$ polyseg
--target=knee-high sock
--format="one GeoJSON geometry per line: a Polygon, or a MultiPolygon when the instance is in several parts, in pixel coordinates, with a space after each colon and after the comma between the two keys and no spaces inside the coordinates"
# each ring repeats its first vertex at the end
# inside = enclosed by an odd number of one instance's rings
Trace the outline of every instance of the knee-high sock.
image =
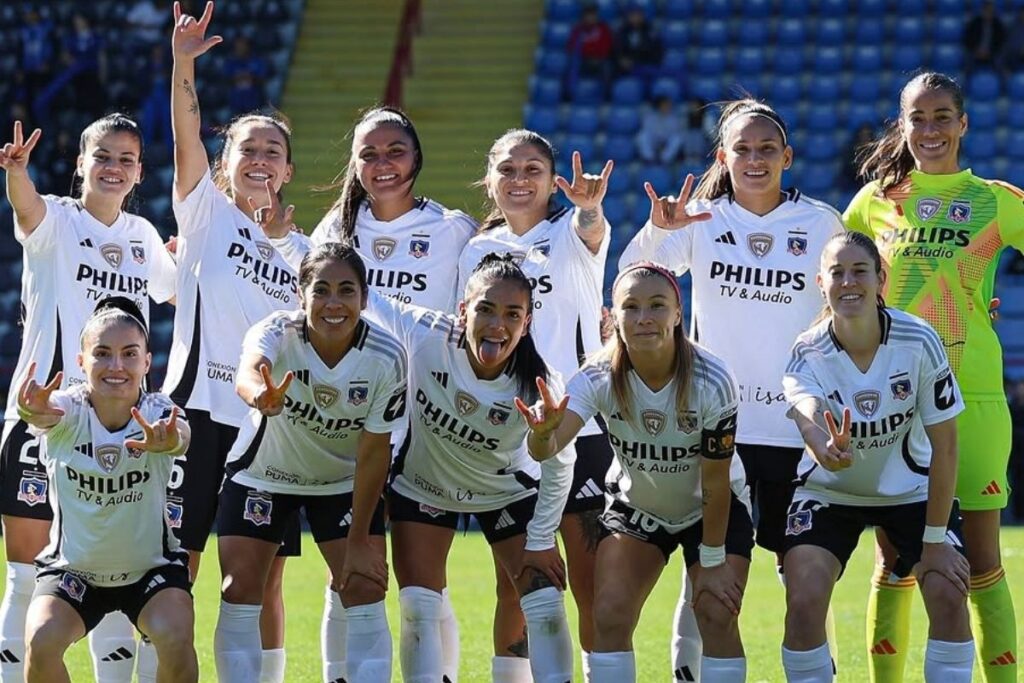
{"type": "Polygon", "coordinates": [[[631,651],[624,652],[591,652],[591,667],[593,683],[635,683],[636,679],[635,654],[631,651]]]}
{"type": "Polygon", "coordinates": [[[155,646],[147,638],[141,638],[138,642],[136,660],[136,675],[138,683],[156,683],[157,670],[158,666],[158,657],[155,646]]]}
{"type": "Polygon", "coordinates": [[[403,680],[407,683],[437,683],[442,678],[442,652],[440,632],[440,622],[442,598],[440,593],[423,587],[412,586],[401,589],[399,595],[402,618],[400,648],[400,657],[403,680]]]}
{"type": "Polygon", "coordinates": [[[36,569],[32,564],[6,562],[6,576],[3,599],[0,603],[0,680],[4,683],[23,683],[24,679],[25,644],[24,640],[26,616],[35,584],[36,569]]]}
{"type": "Polygon", "coordinates": [[[583,674],[583,683],[592,683],[592,677],[590,660],[591,654],[590,652],[581,649],[581,670],[583,674]]]}
{"type": "Polygon", "coordinates": [[[546,587],[532,592],[522,597],[520,603],[527,625],[531,669],[535,683],[562,683],[572,679],[574,669],[572,640],[566,615],[564,601],[564,593],[553,587],[546,587]]]}
{"type": "Polygon", "coordinates": [[[675,631],[672,638],[671,649],[673,660],[672,664],[675,680],[683,682],[700,681],[701,675],[702,641],[692,604],[692,585],[684,569],[683,580],[683,589],[677,602],[675,614],[675,631]]]}
{"type": "Polygon", "coordinates": [[[971,578],[970,603],[972,618],[972,626],[985,683],[1007,683],[1017,681],[1017,633],[1012,596],[1002,566],[985,573],[971,578]]]}
{"type": "Polygon", "coordinates": [[[219,614],[215,632],[214,652],[218,679],[219,683],[251,683],[260,679],[262,654],[259,621],[262,606],[229,603],[221,600],[219,614]]]}
{"type": "Polygon", "coordinates": [[[392,640],[388,625],[384,600],[372,604],[355,606],[346,609],[346,616],[348,621],[347,652],[351,653],[347,660],[348,676],[346,680],[350,683],[390,683],[392,674],[392,640]]]}
{"type": "Polygon", "coordinates": [[[337,592],[326,586],[324,608],[321,624],[321,641],[323,672],[323,680],[329,683],[343,683],[347,673],[346,664],[347,621],[344,608],[337,592]]]}
{"type": "Polygon", "coordinates": [[[524,658],[503,656],[493,656],[492,660],[491,669],[492,674],[491,683],[533,683],[529,660],[524,658]]]}
{"type": "Polygon", "coordinates": [[[925,683],[971,683],[974,655],[974,641],[956,642],[941,641],[929,639],[926,646],[925,667],[925,683]]]}
{"type": "Polygon", "coordinates": [[[882,567],[876,567],[869,596],[866,624],[869,653],[869,670],[871,682],[880,683],[900,683],[903,679],[906,659],[910,644],[910,632],[911,612],[916,584],[914,577],[907,577],[892,583],[882,567]]]}
{"type": "Polygon", "coordinates": [[[113,612],[106,615],[88,635],[89,648],[92,658],[96,683],[131,683],[135,667],[136,642],[134,638],[135,628],[122,612],[113,612]]]}
{"type": "Polygon", "coordinates": [[[440,626],[443,657],[443,683],[457,683],[460,654],[459,629],[458,622],[452,606],[448,589],[444,588],[442,592],[442,606],[440,626]]]}
{"type": "Polygon", "coordinates": [[[284,648],[277,648],[273,649],[261,649],[261,671],[259,683],[284,683],[285,678],[286,658],[286,652],[284,648]]]}
{"type": "Polygon", "coordinates": [[[705,656],[702,659],[702,683],[732,683],[746,681],[747,665],[746,657],[730,658],[713,658],[705,656]]]}
{"type": "Polygon", "coordinates": [[[798,651],[790,650],[783,645],[782,650],[782,661],[788,683],[831,683],[833,676],[833,671],[831,657],[827,643],[823,643],[819,646],[807,651],[798,651]]]}

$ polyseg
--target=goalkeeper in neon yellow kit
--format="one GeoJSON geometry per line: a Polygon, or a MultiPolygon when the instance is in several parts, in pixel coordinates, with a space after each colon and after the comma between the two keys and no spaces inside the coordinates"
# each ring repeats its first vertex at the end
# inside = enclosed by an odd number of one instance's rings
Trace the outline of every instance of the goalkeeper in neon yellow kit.
{"type": "MultiPolygon", "coordinates": [[[[999,256],[1004,247],[1024,248],[1024,192],[1008,183],[982,179],[959,167],[959,144],[968,127],[961,88],[951,77],[926,72],[913,78],[901,91],[899,115],[880,139],[861,152],[861,176],[874,179],[857,194],[843,215],[848,229],[870,235],[879,247],[888,268],[887,303],[924,318],[936,329],[943,341],[968,409],[957,419],[959,462],[957,489],[971,573],[970,596],[974,636],[987,683],[1017,681],[1016,625],[1011,595],[1000,560],[999,534],[1000,512],[1008,500],[1007,466],[1011,443],[1011,422],[1002,383],[1002,352],[988,313],[999,256]]],[[[896,559],[886,538],[880,537],[879,563],[873,584],[867,617],[872,681],[901,681],[909,641],[910,603],[915,580],[888,581],[896,559]]]]}

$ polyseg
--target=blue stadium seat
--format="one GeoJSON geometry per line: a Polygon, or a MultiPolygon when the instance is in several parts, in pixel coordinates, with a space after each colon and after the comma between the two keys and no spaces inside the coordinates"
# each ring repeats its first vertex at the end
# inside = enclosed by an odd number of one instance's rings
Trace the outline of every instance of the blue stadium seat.
{"type": "MultiPolygon", "coordinates": [[[[1019,162],[1024,161],[1024,130],[1011,130],[1008,135],[1005,147],[1007,154],[1013,162],[1019,162]]],[[[973,106],[972,108],[971,124],[973,124],[974,119],[973,114],[973,106]]]]}
{"type": "Polygon", "coordinates": [[[662,38],[663,44],[666,50],[679,49],[684,49],[688,47],[689,36],[688,23],[684,21],[676,20],[672,20],[665,24],[662,34],[662,38]]]}
{"type": "Polygon", "coordinates": [[[621,197],[630,191],[634,189],[633,176],[632,170],[633,164],[617,164],[609,178],[608,191],[609,195],[613,195],[621,197]]]}
{"type": "Polygon", "coordinates": [[[735,24],[735,42],[741,45],[766,45],[770,43],[770,35],[768,22],[760,21],[742,21],[735,24]]]}
{"type": "Polygon", "coordinates": [[[815,52],[813,62],[817,74],[837,75],[843,68],[843,52],[841,47],[820,47],[815,52]]]}
{"type": "Polygon", "coordinates": [[[914,43],[898,43],[893,50],[890,59],[890,65],[894,70],[908,74],[920,68],[924,63],[924,52],[920,44],[914,43]]]}
{"type": "Polygon", "coordinates": [[[651,88],[650,99],[655,99],[661,97],[667,97],[674,103],[680,102],[682,98],[682,91],[677,79],[668,77],[662,77],[655,81],[651,88]]]}
{"type": "Polygon", "coordinates": [[[544,46],[551,48],[559,48],[566,49],[568,39],[572,29],[572,25],[567,22],[547,22],[544,26],[544,46]]]}
{"type": "Polygon", "coordinates": [[[620,17],[622,8],[618,0],[597,0],[591,3],[597,5],[599,17],[606,22],[616,22],[620,17]]]}
{"type": "Polygon", "coordinates": [[[664,53],[660,70],[660,75],[676,78],[681,78],[685,75],[687,67],[687,62],[686,51],[681,49],[668,50],[664,53]]]}
{"type": "Polygon", "coordinates": [[[937,44],[960,44],[964,27],[963,14],[957,13],[953,14],[943,13],[940,12],[932,27],[932,35],[937,44]]]}
{"type": "Polygon", "coordinates": [[[861,72],[876,72],[882,69],[882,51],[877,46],[860,44],[854,50],[850,66],[854,71],[861,72]]]}
{"type": "Polygon", "coordinates": [[[998,164],[991,160],[987,159],[971,161],[970,166],[974,175],[980,178],[989,178],[1002,177],[998,170],[998,164]]]}
{"type": "Polygon", "coordinates": [[[924,15],[927,11],[929,3],[925,0],[899,0],[892,5],[903,15],[917,17],[924,15]]]}
{"type": "Polygon", "coordinates": [[[853,44],[858,45],[869,45],[878,46],[882,44],[884,39],[884,33],[879,25],[876,21],[858,21],[855,25],[853,35],[853,44]]]}
{"type": "Polygon", "coordinates": [[[530,106],[529,111],[525,118],[525,124],[528,129],[535,131],[545,136],[549,136],[555,134],[559,129],[559,113],[557,107],[543,106],[530,106]]]}
{"type": "Polygon", "coordinates": [[[816,42],[820,45],[831,46],[839,46],[845,41],[845,26],[843,20],[833,13],[820,12],[820,16],[828,17],[820,20],[817,26],[815,37],[816,42]]]}
{"type": "Polygon", "coordinates": [[[1007,169],[1006,176],[1009,182],[1019,187],[1024,187],[1024,161],[1012,161],[1007,169]]]}
{"type": "Polygon", "coordinates": [[[643,10],[648,20],[653,20],[657,14],[658,4],[657,0],[629,0],[629,2],[620,2],[621,10],[641,9],[643,10]]]}
{"type": "MultiPolygon", "coordinates": [[[[636,177],[638,187],[642,188],[644,182],[650,182],[659,195],[664,195],[668,193],[674,193],[679,189],[674,185],[677,181],[670,168],[666,166],[653,164],[642,166],[636,177]]],[[[642,203],[649,209],[649,202],[645,195],[641,195],[643,199],[642,203]]]]}
{"type": "Polygon", "coordinates": [[[575,22],[579,15],[580,5],[576,0],[547,0],[546,17],[552,21],[569,22],[575,22]]]}
{"type": "Polygon", "coordinates": [[[612,86],[611,95],[611,100],[613,104],[632,105],[637,105],[642,103],[645,99],[645,88],[642,80],[635,78],[628,77],[616,80],[612,86]]]}
{"type": "Polygon", "coordinates": [[[784,75],[771,80],[771,86],[766,94],[771,102],[777,105],[787,104],[798,102],[800,97],[801,87],[800,81],[797,77],[790,75],[784,75]]]}
{"type": "Polygon", "coordinates": [[[784,2],[780,2],[779,10],[784,17],[793,17],[802,18],[807,16],[810,11],[810,5],[809,0],[787,0],[784,2]]]}
{"type": "Polygon", "coordinates": [[[702,4],[703,16],[710,19],[729,19],[731,10],[731,4],[730,0],[703,0],[702,4]]]}
{"type": "Polygon", "coordinates": [[[941,16],[966,16],[968,2],[964,0],[934,0],[934,11],[941,16]]]}
{"type": "Polygon", "coordinates": [[[899,7],[899,11],[903,16],[893,23],[890,38],[891,41],[896,44],[904,44],[921,41],[924,36],[924,23],[919,16],[915,16],[911,10],[905,7],[906,0],[901,0],[899,7]]]}
{"type": "Polygon", "coordinates": [[[631,225],[622,227],[619,232],[628,239],[648,221],[650,213],[650,203],[648,198],[645,193],[640,193],[634,202],[631,207],[629,220],[631,225]]]}
{"type": "Polygon", "coordinates": [[[812,196],[819,195],[833,188],[837,175],[836,162],[823,162],[821,163],[806,164],[803,169],[802,178],[802,190],[812,196]]]}
{"type": "Polygon", "coordinates": [[[573,103],[577,104],[600,105],[604,100],[604,88],[602,82],[596,79],[584,78],[577,81],[571,95],[573,103]]]}
{"type": "Polygon", "coordinates": [[[553,78],[535,78],[533,82],[531,102],[538,105],[557,105],[561,100],[561,94],[562,90],[561,81],[553,78]]]}
{"type": "Polygon", "coordinates": [[[804,57],[804,48],[800,45],[787,45],[778,47],[775,49],[774,64],[774,71],[779,74],[795,75],[799,75],[803,67],[804,57]]]}
{"type": "MultiPolygon", "coordinates": [[[[579,151],[585,163],[594,163],[597,158],[597,151],[593,135],[570,134],[566,136],[562,151],[563,156],[570,160],[573,152],[579,151]]],[[[570,172],[568,179],[572,177],[570,172]]]]}
{"type": "Polygon", "coordinates": [[[774,10],[774,3],[770,0],[742,0],[738,3],[741,7],[745,17],[763,19],[771,16],[774,10]]]}
{"type": "Polygon", "coordinates": [[[739,50],[735,57],[734,68],[737,73],[745,75],[758,74],[763,70],[765,58],[764,51],[758,47],[744,47],[739,50]]]}
{"type": "Polygon", "coordinates": [[[1000,90],[1000,81],[998,75],[992,71],[982,70],[977,72],[971,77],[968,88],[968,96],[970,100],[991,99],[998,97],[1000,90]]]}
{"type": "Polygon", "coordinates": [[[698,73],[706,77],[716,76],[725,72],[727,64],[725,50],[720,48],[709,48],[700,49],[697,53],[696,62],[695,66],[698,73]]]}
{"type": "Polygon", "coordinates": [[[719,100],[722,95],[722,78],[711,76],[697,76],[690,80],[689,87],[690,95],[705,100],[703,101],[712,102],[719,100]]]}
{"type": "Polygon", "coordinates": [[[619,135],[607,137],[604,146],[604,157],[609,158],[615,161],[617,165],[629,163],[636,158],[636,151],[633,136],[619,135]]]}
{"type": "Polygon", "coordinates": [[[795,18],[787,18],[780,21],[778,26],[776,39],[779,44],[788,45],[800,45],[805,39],[805,28],[803,19],[795,18]]]}
{"type": "Polygon", "coordinates": [[[727,25],[724,21],[718,20],[709,20],[703,23],[700,33],[700,40],[702,45],[706,47],[725,47],[728,43],[728,32],[727,25]]]}
{"type": "Polygon", "coordinates": [[[848,0],[819,0],[817,7],[817,12],[820,17],[842,17],[849,13],[850,9],[848,0]]]}
{"type": "Polygon", "coordinates": [[[817,75],[808,81],[807,99],[810,101],[827,101],[831,103],[841,99],[841,81],[833,74],[828,75],[817,75]]]}
{"type": "Polygon", "coordinates": [[[608,133],[613,134],[636,134],[640,127],[641,123],[641,114],[638,106],[620,105],[609,108],[605,122],[605,128],[608,133]]]}
{"type": "Polygon", "coordinates": [[[848,86],[847,97],[854,103],[863,103],[872,102],[880,97],[881,91],[880,83],[877,74],[858,72],[854,72],[848,86]]]}
{"type": "Polygon", "coordinates": [[[996,135],[991,131],[972,131],[963,138],[964,153],[974,162],[979,162],[993,157],[997,154],[998,146],[996,135]]]}
{"type": "Polygon", "coordinates": [[[837,156],[839,152],[839,146],[837,143],[835,134],[831,132],[818,132],[810,135],[807,140],[806,145],[801,154],[802,158],[814,161],[827,161],[834,160],[837,156]]]}
{"type": "Polygon", "coordinates": [[[789,134],[790,142],[792,145],[792,138],[795,130],[800,128],[801,123],[801,119],[799,107],[795,104],[775,103],[773,108],[785,123],[789,134]]]}
{"type": "Polygon", "coordinates": [[[582,105],[572,106],[567,112],[563,124],[563,130],[569,134],[578,135],[594,135],[599,131],[601,122],[598,107],[582,105]]]}
{"type": "Polygon", "coordinates": [[[666,0],[663,12],[663,16],[670,19],[683,19],[691,17],[694,13],[695,0],[666,0]]]}
{"type": "Polygon", "coordinates": [[[838,108],[832,103],[823,103],[813,105],[809,107],[804,125],[809,131],[820,132],[828,132],[834,135],[837,125],[841,127],[845,121],[842,115],[842,110],[838,108]]]}
{"type": "Polygon", "coordinates": [[[614,231],[621,226],[627,221],[628,214],[628,208],[623,198],[615,195],[608,194],[602,203],[602,207],[605,218],[614,231]]]}
{"type": "Polygon", "coordinates": [[[934,70],[944,73],[956,73],[961,69],[963,58],[962,52],[959,44],[940,44],[933,46],[932,52],[931,65],[934,70]]]}
{"type": "Polygon", "coordinates": [[[867,17],[871,18],[876,17],[880,17],[884,15],[886,11],[887,0],[860,0],[857,4],[857,11],[860,19],[867,17]]]}
{"type": "Polygon", "coordinates": [[[1024,128],[1024,107],[1018,106],[1012,106],[1007,109],[1004,122],[1009,128],[1013,129],[1024,128]]]}
{"type": "Polygon", "coordinates": [[[1009,76],[1007,84],[1007,92],[1011,99],[1018,101],[1024,98],[1024,72],[1018,72],[1009,76]]]}
{"type": "Polygon", "coordinates": [[[995,103],[991,101],[977,101],[970,104],[969,120],[971,130],[993,130],[998,124],[998,109],[995,103]]]}
{"type": "Polygon", "coordinates": [[[556,78],[561,78],[566,71],[569,61],[568,53],[563,49],[542,49],[539,54],[537,61],[537,74],[541,76],[556,78]]]}

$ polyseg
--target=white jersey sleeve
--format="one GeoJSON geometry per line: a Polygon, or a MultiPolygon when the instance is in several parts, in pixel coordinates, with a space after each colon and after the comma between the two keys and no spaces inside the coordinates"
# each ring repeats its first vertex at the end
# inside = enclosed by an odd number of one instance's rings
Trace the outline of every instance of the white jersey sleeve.
{"type": "Polygon", "coordinates": [[[29,234],[24,233],[15,222],[15,238],[28,253],[40,255],[44,254],[55,247],[62,233],[65,233],[70,212],[77,203],[74,199],[67,197],[58,197],[46,194],[43,198],[45,209],[44,218],[37,227],[29,234]]]}
{"type": "MultiPolygon", "coordinates": [[[[632,239],[620,257],[619,268],[621,270],[636,262],[647,260],[663,265],[679,277],[690,269],[692,241],[692,227],[671,231],[659,228],[649,221],[632,239]]],[[[690,212],[707,210],[691,203],[686,208],[690,212]]]]}
{"type": "MultiPolygon", "coordinates": [[[[555,532],[559,527],[573,478],[573,468],[577,456],[574,443],[570,443],[557,454],[541,463],[541,477],[534,515],[527,527],[526,551],[546,550],[555,547],[555,532]]],[[[561,378],[553,371],[547,380],[556,401],[560,400],[564,392],[561,378]]]]}

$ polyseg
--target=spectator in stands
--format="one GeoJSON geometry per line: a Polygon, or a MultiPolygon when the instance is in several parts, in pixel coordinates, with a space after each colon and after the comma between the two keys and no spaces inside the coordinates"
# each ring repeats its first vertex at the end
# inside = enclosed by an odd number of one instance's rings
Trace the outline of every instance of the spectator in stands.
{"type": "Polygon", "coordinates": [[[99,118],[106,106],[105,80],[106,64],[102,38],[91,26],[83,14],[75,14],[73,18],[73,28],[63,36],[60,61],[64,67],[33,102],[33,112],[38,119],[46,120],[51,103],[60,96],[68,85],[72,88],[74,108],[99,118]]]}
{"type": "MultiPolygon", "coordinates": [[[[167,79],[170,71],[165,45],[154,45],[150,51],[150,59],[148,64],[151,74],[149,79],[150,89],[141,102],[140,124],[144,138],[152,144],[160,143],[170,148],[172,141],[170,110],[170,84],[167,79]]],[[[235,111],[249,111],[247,109],[235,111]]]]}
{"type": "Polygon", "coordinates": [[[858,158],[860,151],[873,142],[875,133],[873,127],[868,124],[863,124],[856,130],[843,155],[843,172],[841,177],[842,189],[846,191],[856,191],[861,187],[863,180],[860,175],[858,158]]]}
{"type": "Polygon", "coordinates": [[[1006,29],[1002,21],[996,16],[994,2],[986,1],[982,5],[979,13],[972,18],[965,26],[963,37],[963,42],[966,54],[966,72],[969,73],[980,67],[1000,68],[1001,55],[1002,47],[1006,38],[1006,29]]]}
{"type": "Polygon", "coordinates": [[[686,132],[682,120],[674,109],[672,100],[666,96],[660,96],[644,114],[640,130],[637,135],[637,149],[641,159],[646,162],[668,164],[674,163],[678,158],[683,148],[686,132]]]}
{"type": "Polygon", "coordinates": [[[1019,8],[1011,26],[1000,57],[1003,75],[1006,76],[1024,69],[1024,8],[1019,8]]]}
{"type": "Polygon", "coordinates": [[[642,7],[634,5],[629,10],[615,40],[615,52],[619,74],[638,77],[649,83],[656,77],[662,60],[663,48],[661,39],[657,31],[648,20],[642,7]]]}
{"type": "Polygon", "coordinates": [[[163,37],[163,27],[167,23],[168,11],[165,0],[160,0],[156,3],[152,0],[136,0],[125,18],[126,25],[130,32],[130,42],[141,48],[146,48],[161,42],[163,37]]]}
{"type": "Polygon", "coordinates": [[[269,70],[267,60],[252,53],[249,40],[244,37],[240,37],[235,40],[232,56],[225,61],[225,73],[231,78],[232,84],[228,99],[233,115],[256,110],[265,104],[263,84],[269,70]]]}
{"type": "Polygon", "coordinates": [[[686,127],[684,131],[684,155],[688,161],[702,161],[714,137],[717,126],[716,118],[706,102],[699,98],[692,98],[687,106],[686,119],[686,127]]]}
{"type": "Polygon", "coordinates": [[[609,80],[614,38],[612,31],[608,24],[600,19],[596,6],[588,5],[583,8],[580,21],[573,27],[566,45],[570,58],[569,94],[574,91],[576,81],[581,77],[599,78],[604,84],[609,80]]]}
{"type": "Polygon", "coordinates": [[[23,23],[18,32],[20,43],[18,70],[24,77],[26,103],[34,99],[51,79],[51,63],[53,58],[55,42],[53,31],[54,27],[52,21],[43,18],[33,6],[28,5],[23,14],[23,23]]]}

